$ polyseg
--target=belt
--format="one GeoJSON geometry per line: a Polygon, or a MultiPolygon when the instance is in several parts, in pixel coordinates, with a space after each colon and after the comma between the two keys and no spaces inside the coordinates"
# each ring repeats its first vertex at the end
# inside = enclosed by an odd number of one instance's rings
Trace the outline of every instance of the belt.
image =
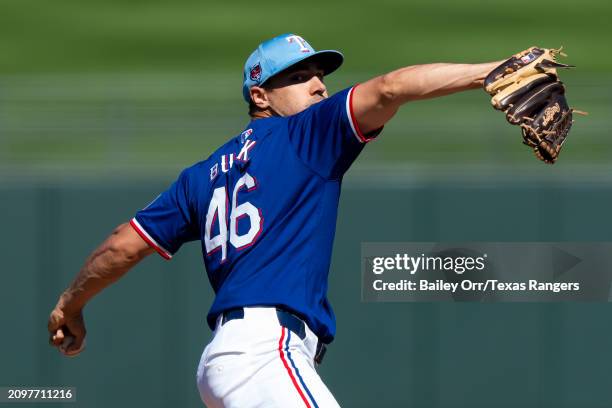
{"type": "MultiPolygon", "coordinates": [[[[303,341],[306,337],[306,326],[305,322],[293,314],[281,308],[276,307],[276,312],[279,323],[281,326],[286,328],[291,331],[303,341]]],[[[235,308],[223,312],[222,317],[221,325],[223,325],[231,320],[242,319],[244,318],[244,308],[235,308]]],[[[314,360],[317,365],[320,365],[326,352],[326,344],[318,340],[314,360]]]]}

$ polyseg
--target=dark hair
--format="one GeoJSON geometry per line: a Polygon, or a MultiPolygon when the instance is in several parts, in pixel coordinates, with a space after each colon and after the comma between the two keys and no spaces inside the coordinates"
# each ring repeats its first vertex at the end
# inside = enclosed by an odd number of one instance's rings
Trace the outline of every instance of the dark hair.
{"type": "Polygon", "coordinates": [[[249,107],[248,112],[249,116],[253,116],[253,114],[259,110],[259,109],[255,103],[254,103],[251,98],[249,101],[249,107]]]}

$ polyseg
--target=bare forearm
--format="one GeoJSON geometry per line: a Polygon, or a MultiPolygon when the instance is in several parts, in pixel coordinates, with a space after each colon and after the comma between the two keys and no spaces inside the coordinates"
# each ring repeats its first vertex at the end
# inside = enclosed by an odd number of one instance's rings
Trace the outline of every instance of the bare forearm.
{"type": "Polygon", "coordinates": [[[365,133],[378,129],[391,119],[402,104],[411,101],[436,97],[471,89],[481,86],[488,73],[501,63],[499,61],[487,63],[477,64],[460,64],[442,63],[408,66],[374,78],[362,84],[355,88],[353,100],[353,111],[361,130],[365,133]]]}
{"type": "Polygon", "coordinates": [[[116,229],[88,258],[74,280],[61,296],[60,303],[67,310],[81,310],[89,300],[105,288],[119,279],[142,259],[153,251],[144,245],[134,248],[125,242],[125,236],[131,227],[124,223],[116,229]]]}
{"type": "Polygon", "coordinates": [[[501,61],[478,64],[465,64],[437,63],[405,67],[386,74],[383,79],[390,91],[389,95],[399,104],[414,100],[431,98],[480,87],[488,73],[501,63],[501,61]]]}

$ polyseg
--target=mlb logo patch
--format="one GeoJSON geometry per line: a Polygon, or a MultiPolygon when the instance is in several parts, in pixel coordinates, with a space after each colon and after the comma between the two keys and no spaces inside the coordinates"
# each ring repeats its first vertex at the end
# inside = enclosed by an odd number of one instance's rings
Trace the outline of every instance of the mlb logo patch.
{"type": "Polygon", "coordinates": [[[241,133],[240,140],[241,144],[244,144],[245,142],[248,138],[253,132],[253,129],[250,128],[241,133]]]}
{"type": "Polygon", "coordinates": [[[533,54],[531,53],[530,53],[526,55],[520,58],[523,63],[528,63],[532,61],[535,58],[533,54]]]}
{"type": "Polygon", "coordinates": [[[260,80],[261,76],[261,67],[259,63],[250,68],[250,79],[257,82],[260,80]]]}

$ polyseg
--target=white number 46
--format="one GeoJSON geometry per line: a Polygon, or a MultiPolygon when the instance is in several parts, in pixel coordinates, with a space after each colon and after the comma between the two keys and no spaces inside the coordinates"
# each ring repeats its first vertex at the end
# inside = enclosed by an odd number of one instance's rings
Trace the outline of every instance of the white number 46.
{"type": "MultiPolygon", "coordinates": [[[[229,221],[229,241],[238,251],[252,245],[261,232],[263,224],[263,218],[259,209],[247,201],[237,206],[237,196],[239,191],[243,189],[249,192],[257,188],[256,180],[246,172],[245,175],[238,180],[233,190],[231,202],[232,206],[229,221]],[[245,216],[249,218],[250,226],[249,231],[242,235],[238,235],[238,221],[245,216]]],[[[221,250],[221,262],[225,261],[227,257],[228,227],[227,219],[228,201],[227,191],[225,186],[214,189],[206,217],[205,236],[205,246],[208,256],[217,251],[221,250]],[[211,238],[213,226],[216,222],[219,226],[219,234],[211,238]]]]}

